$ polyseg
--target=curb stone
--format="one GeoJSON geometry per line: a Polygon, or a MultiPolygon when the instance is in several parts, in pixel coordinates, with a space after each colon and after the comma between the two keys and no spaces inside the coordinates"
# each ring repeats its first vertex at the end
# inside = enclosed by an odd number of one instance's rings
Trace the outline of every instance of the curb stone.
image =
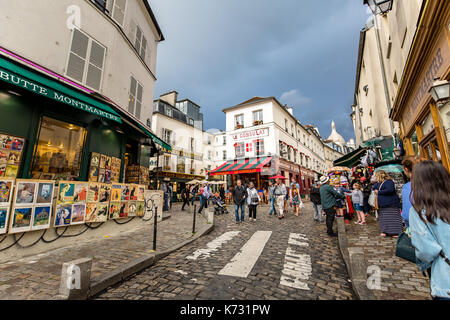
{"type": "Polygon", "coordinates": [[[93,297],[113,285],[124,280],[132,275],[137,273],[151,266],[168,255],[203,236],[209,233],[214,229],[214,225],[212,224],[201,230],[199,230],[193,237],[182,242],[164,251],[137,259],[99,277],[92,280],[90,286],[88,295],[88,299],[93,297]]]}
{"type": "Polygon", "coordinates": [[[345,263],[352,285],[354,291],[359,300],[376,300],[375,296],[371,290],[367,288],[367,268],[364,253],[356,248],[348,247],[348,241],[346,233],[344,219],[341,217],[336,218],[337,222],[338,230],[338,239],[340,251],[345,263]]]}

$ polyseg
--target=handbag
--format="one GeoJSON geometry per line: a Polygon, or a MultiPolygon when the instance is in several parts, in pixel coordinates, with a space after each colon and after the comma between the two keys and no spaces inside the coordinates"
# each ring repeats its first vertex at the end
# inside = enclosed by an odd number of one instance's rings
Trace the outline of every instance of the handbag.
{"type": "Polygon", "coordinates": [[[412,244],[411,236],[405,232],[404,232],[399,235],[396,246],[396,250],[395,255],[400,258],[407,260],[411,262],[416,263],[416,259],[415,248],[412,244]]]}

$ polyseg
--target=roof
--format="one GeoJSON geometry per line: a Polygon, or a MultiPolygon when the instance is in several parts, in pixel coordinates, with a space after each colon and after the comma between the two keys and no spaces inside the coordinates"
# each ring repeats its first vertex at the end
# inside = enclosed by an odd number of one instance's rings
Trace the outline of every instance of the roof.
{"type": "Polygon", "coordinates": [[[141,0],[143,3],[149,14],[151,19],[154,24],[159,36],[160,36],[160,40],[158,41],[164,41],[165,39],[160,28],[155,16],[148,2],[148,0],[141,0]]]}

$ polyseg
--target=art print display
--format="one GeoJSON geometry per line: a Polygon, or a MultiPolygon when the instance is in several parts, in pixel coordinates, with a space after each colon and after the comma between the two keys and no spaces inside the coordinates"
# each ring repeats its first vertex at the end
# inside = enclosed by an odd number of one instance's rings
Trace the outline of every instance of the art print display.
{"type": "Polygon", "coordinates": [[[74,204],[72,208],[72,217],[71,224],[81,224],[85,222],[86,212],[86,204],[74,204]]]}
{"type": "Polygon", "coordinates": [[[10,226],[9,233],[16,233],[30,231],[31,229],[31,223],[33,212],[33,207],[24,207],[22,208],[14,208],[13,213],[11,218],[11,222],[10,226]]]}
{"type": "Polygon", "coordinates": [[[138,201],[136,204],[136,216],[141,217],[143,217],[145,213],[145,201],[138,201]]]}
{"type": "Polygon", "coordinates": [[[99,168],[97,167],[91,167],[90,170],[89,181],[92,182],[98,182],[99,168]]]}
{"type": "Polygon", "coordinates": [[[111,186],[107,184],[101,184],[100,188],[99,197],[99,202],[103,203],[105,202],[109,202],[111,193],[111,186]]]}
{"type": "Polygon", "coordinates": [[[11,149],[12,141],[11,137],[7,135],[1,134],[0,135],[0,148],[11,149]]]}
{"type": "Polygon", "coordinates": [[[121,202],[120,207],[119,214],[119,218],[126,218],[128,217],[129,209],[129,205],[128,201],[124,202],[121,202]]]}
{"type": "Polygon", "coordinates": [[[145,187],[143,186],[138,186],[138,191],[137,200],[140,201],[144,201],[145,199],[145,187]]]}
{"type": "Polygon", "coordinates": [[[25,139],[18,137],[12,136],[5,134],[0,134],[0,177],[15,178],[17,177],[24,147],[25,139]]]}
{"type": "Polygon", "coordinates": [[[111,176],[110,181],[113,182],[119,182],[120,173],[121,165],[121,159],[114,157],[112,157],[111,160],[111,176]]]}
{"type": "Polygon", "coordinates": [[[126,201],[130,200],[130,189],[131,189],[130,185],[124,184],[122,186],[122,190],[121,199],[122,201],[126,201]]]}
{"type": "Polygon", "coordinates": [[[80,202],[86,202],[87,199],[88,185],[87,183],[77,183],[76,185],[75,183],[74,197],[74,201],[75,203],[80,202]]]}
{"type": "Polygon", "coordinates": [[[130,200],[134,200],[134,201],[138,200],[138,185],[131,185],[130,190],[130,200]]]}
{"type": "Polygon", "coordinates": [[[52,208],[49,204],[49,206],[36,206],[34,209],[32,228],[31,229],[33,230],[46,229],[50,227],[50,223],[51,213],[52,208]]]}
{"type": "Polygon", "coordinates": [[[110,204],[109,215],[109,219],[119,219],[120,217],[119,213],[120,215],[121,204],[120,202],[111,202],[110,204]]]}
{"type": "Polygon", "coordinates": [[[121,200],[121,185],[112,185],[111,192],[111,201],[116,202],[121,200]]]}
{"type": "Polygon", "coordinates": [[[33,204],[35,200],[36,192],[36,187],[37,183],[35,182],[26,182],[22,180],[18,180],[17,183],[16,190],[15,205],[26,205],[33,204]]]}
{"type": "Polygon", "coordinates": [[[7,229],[7,225],[9,214],[9,207],[0,207],[0,234],[2,234],[6,233],[7,229]]]}
{"type": "Polygon", "coordinates": [[[104,182],[106,183],[110,183],[111,181],[111,170],[106,169],[105,171],[104,182]]]}
{"type": "Polygon", "coordinates": [[[0,177],[4,177],[5,175],[7,166],[5,162],[3,165],[1,162],[0,164],[0,177]]]}
{"type": "Polygon", "coordinates": [[[55,180],[55,174],[43,173],[42,173],[39,178],[39,179],[44,180],[55,180]]]}
{"type": "Polygon", "coordinates": [[[17,177],[19,167],[17,166],[19,165],[6,165],[6,167],[5,171],[4,176],[8,178],[13,178],[17,177]]]}
{"type": "Polygon", "coordinates": [[[8,155],[7,162],[7,164],[12,164],[10,165],[16,164],[20,164],[21,152],[17,151],[10,151],[8,155]]]}
{"type": "Polygon", "coordinates": [[[107,156],[102,154],[100,157],[100,169],[105,169],[107,156]]]}
{"type": "Polygon", "coordinates": [[[72,203],[74,200],[75,185],[74,183],[66,182],[60,182],[59,186],[59,190],[58,203],[72,203]]]}
{"type": "Polygon", "coordinates": [[[1,180],[0,181],[0,206],[7,205],[9,206],[9,204],[11,200],[12,188],[13,188],[14,180],[9,180],[3,179],[1,180]]]}
{"type": "Polygon", "coordinates": [[[88,203],[86,207],[86,217],[85,222],[103,222],[107,221],[108,217],[108,206],[110,206],[106,203],[88,203]]]}
{"type": "Polygon", "coordinates": [[[108,157],[108,155],[105,159],[105,167],[103,167],[107,170],[111,170],[111,161],[112,161],[111,157],[108,157]]]}
{"type": "Polygon", "coordinates": [[[98,202],[99,200],[99,196],[101,184],[97,183],[89,183],[88,192],[88,197],[87,202],[98,202]]]}
{"type": "Polygon", "coordinates": [[[103,183],[105,183],[105,173],[106,169],[102,168],[99,169],[98,178],[98,182],[103,183]]]}
{"type": "Polygon", "coordinates": [[[71,204],[61,204],[57,205],[55,217],[54,224],[55,227],[68,226],[71,224],[71,220],[72,206],[71,204]]]}
{"type": "Polygon", "coordinates": [[[0,149],[0,164],[6,164],[8,160],[9,156],[9,150],[7,149],[0,149]]]}
{"type": "Polygon", "coordinates": [[[38,188],[36,202],[38,204],[52,204],[53,199],[54,187],[54,182],[51,181],[43,182],[40,181],[38,184],[38,188]]]}

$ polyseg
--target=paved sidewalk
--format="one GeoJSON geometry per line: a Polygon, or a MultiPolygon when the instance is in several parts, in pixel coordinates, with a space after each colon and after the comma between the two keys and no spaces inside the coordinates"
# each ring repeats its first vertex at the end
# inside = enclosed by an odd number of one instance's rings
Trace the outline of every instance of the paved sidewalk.
{"type": "MultiPolygon", "coordinates": [[[[118,235],[60,249],[48,253],[32,256],[0,265],[0,300],[20,300],[53,299],[59,294],[59,288],[62,264],[80,258],[93,257],[91,281],[129,262],[150,254],[153,247],[153,225],[147,225],[118,235]]],[[[192,238],[192,213],[188,211],[182,212],[179,204],[174,204],[170,212],[171,218],[158,223],[157,240],[157,253],[163,251],[192,238]]],[[[203,216],[197,215],[196,231],[209,227],[203,216]]],[[[126,230],[126,224],[123,229],[126,230]]]]}
{"type": "Polygon", "coordinates": [[[372,290],[375,296],[379,300],[418,300],[431,299],[429,283],[428,278],[423,276],[417,265],[395,256],[396,241],[398,240],[391,237],[381,237],[378,223],[373,215],[367,217],[367,225],[354,225],[355,219],[346,226],[346,230],[349,247],[358,247],[363,248],[367,266],[368,267],[375,265],[381,268],[381,290],[372,290]]]}

